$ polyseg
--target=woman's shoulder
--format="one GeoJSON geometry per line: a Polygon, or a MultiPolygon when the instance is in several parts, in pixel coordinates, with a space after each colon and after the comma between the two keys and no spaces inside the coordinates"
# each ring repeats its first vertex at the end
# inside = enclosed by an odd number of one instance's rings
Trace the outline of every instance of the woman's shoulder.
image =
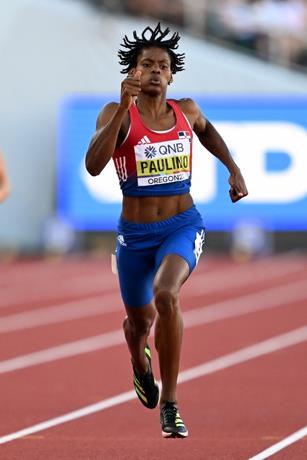
{"type": "Polygon", "coordinates": [[[179,107],[184,114],[188,119],[192,127],[193,127],[195,122],[199,116],[200,110],[198,106],[193,99],[189,98],[183,98],[179,99],[174,99],[174,101],[179,107]]]}
{"type": "Polygon", "coordinates": [[[193,99],[191,98],[182,98],[180,99],[173,99],[174,101],[180,108],[185,114],[189,114],[198,113],[199,109],[197,105],[193,99]]]}
{"type": "Polygon", "coordinates": [[[113,115],[117,109],[119,104],[116,102],[109,102],[103,106],[98,115],[96,123],[97,129],[101,127],[106,124],[113,115]]]}

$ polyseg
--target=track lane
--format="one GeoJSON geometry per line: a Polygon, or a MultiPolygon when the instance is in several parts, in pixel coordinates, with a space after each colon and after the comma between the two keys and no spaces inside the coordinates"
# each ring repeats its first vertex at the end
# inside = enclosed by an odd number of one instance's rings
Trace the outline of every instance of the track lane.
{"type": "Polygon", "coordinates": [[[258,454],[257,454],[248,460],[264,460],[271,457],[271,456],[277,454],[275,453],[283,454],[282,450],[283,452],[286,448],[286,454],[288,458],[293,458],[300,454],[303,455],[303,451],[299,451],[298,447],[296,443],[300,442],[299,449],[302,447],[307,447],[303,445],[302,441],[307,438],[307,425],[302,428],[291,434],[285,438],[282,439],[278,442],[274,444],[258,454]],[[289,453],[291,449],[293,453],[289,453]],[[295,454],[293,451],[295,449],[295,454]],[[295,446],[292,445],[296,444],[295,446]]]}
{"type": "MultiPolygon", "coordinates": [[[[33,424],[40,412],[55,414],[73,398],[74,403],[73,407],[79,406],[81,400],[85,405],[92,394],[108,397],[114,389],[107,376],[117,375],[116,383],[118,392],[125,391],[131,379],[131,372],[128,353],[125,345],[107,349],[49,363],[39,366],[1,375],[0,380],[2,388],[9,389],[0,395],[0,406],[9,414],[13,399],[21,414],[32,414],[33,424]],[[67,389],[74,388],[73,394],[67,394],[67,389]],[[93,384],[96,390],[84,391],[85,388],[93,388],[93,384]],[[80,375],[80,369],[87,370],[80,375]],[[33,394],[35,398],[33,403],[33,394]]],[[[185,331],[181,369],[196,366],[203,361],[207,361],[265,339],[270,336],[283,333],[290,329],[296,328],[307,322],[307,313],[303,304],[299,303],[285,307],[278,312],[270,310],[199,326],[185,331]]],[[[154,368],[158,377],[156,356],[154,352],[154,368]]],[[[13,414],[11,422],[17,421],[16,414],[13,414]]]]}
{"type": "MultiPolygon", "coordinates": [[[[36,310],[23,314],[2,316],[2,323],[0,320],[0,352],[2,361],[11,355],[15,356],[19,354],[19,350],[25,350],[29,347],[29,351],[33,351],[37,348],[51,346],[54,338],[64,342],[67,333],[67,340],[76,340],[81,338],[80,331],[92,331],[92,335],[96,335],[106,330],[104,325],[109,324],[113,325],[120,324],[125,314],[118,290],[92,298],[65,303],[45,309],[36,310]],[[36,320],[39,326],[40,319],[42,323],[37,332],[33,333],[31,329],[31,320],[34,326],[36,320]],[[11,326],[12,330],[11,334],[3,336],[2,332],[11,326]],[[105,312],[109,312],[106,322],[102,316],[105,312]],[[55,326],[48,324],[47,314],[49,317],[49,322],[53,322],[55,326]],[[61,319],[67,317],[67,322],[61,323],[61,319]],[[25,328],[30,330],[23,330],[21,323],[25,323],[25,328]],[[95,321],[91,321],[90,315],[96,317],[95,321]],[[14,334],[14,321],[17,329],[14,334]],[[75,314],[76,319],[71,321],[75,314]],[[1,346],[3,342],[6,346],[1,346]],[[114,315],[110,312],[114,311],[114,315]]],[[[231,292],[229,288],[231,283],[226,286],[218,283],[213,290],[212,283],[206,281],[196,294],[193,285],[189,289],[190,283],[185,287],[182,299],[183,310],[185,311],[222,300],[228,295],[230,300],[236,302],[236,296],[240,297],[270,286],[277,286],[297,280],[304,280],[306,275],[305,271],[300,269],[298,273],[294,272],[286,275],[283,267],[277,269],[264,280],[257,277],[257,270],[261,269],[260,263],[258,269],[254,270],[241,284],[234,287],[231,292]]],[[[203,272],[197,272],[195,278],[203,279],[203,272]]],[[[240,280],[243,274],[239,271],[239,275],[231,274],[240,280]]],[[[204,279],[208,280],[209,272],[204,279]]],[[[227,277],[231,278],[228,272],[227,277]]]]}
{"type": "MultiPolygon", "coordinates": [[[[104,331],[109,332],[112,328],[117,329],[125,315],[122,308],[119,294],[115,293],[114,298],[115,302],[111,305],[107,303],[101,306],[101,310],[109,313],[96,318],[84,318],[80,320],[63,322],[63,324],[49,325],[40,328],[33,333],[32,329],[8,334],[0,335],[0,343],[6,344],[1,349],[0,356],[2,361],[11,357],[25,354],[25,350],[31,352],[53,346],[55,339],[59,344],[82,339],[87,333],[92,336],[102,335],[104,331]]],[[[199,321],[206,322],[225,317],[240,315],[252,310],[278,306],[279,300],[281,306],[286,305],[289,300],[302,299],[307,299],[307,292],[305,288],[304,272],[303,279],[298,278],[292,283],[291,277],[287,277],[287,284],[277,285],[274,279],[274,287],[261,289],[258,283],[252,285],[253,290],[247,285],[238,292],[238,297],[232,297],[207,305],[203,304],[199,306],[200,302],[205,302],[206,296],[196,299],[192,298],[192,302],[185,302],[190,307],[184,309],[185,325],[190,326],[199,321]]],[[[225,294],[223,287],[216,298],[222,299],[225,294]]],[[[1,326],[5,327],[5,320],[1,326]]],[[[107,296],[101,299],[111,298],[107,296]]],[[[73,302],[69,308],[73,308],[73,302]]],[[[86,309],[86,303],[82,308],[86,309]]]]}
{"type": "MultiPolygon", "coordinates": [[[[251,403],[255,407],[255,390],[253,386],[246,385],[246,377],[250,382],[253,375],[259,376],[259,369],[255,371],[258,365],[263,372],[263,363],[270,369],[280,359],[293,362],[294,367],[293,350],[299,365],[303,362],[305,355],[305,346],[292,344],[291,348],[282,348],[281,351],[267,354],[250,362],[247,354],[247,361],[224,370],[206,376],[205,380],[192,380],[189,385],[183,384],[179,388],[184,391],[181,400],[181,407],[184,407],[185,416],[193,433],[193,438],[185,441],[162,441],[168,444],[174,442],[172,458],[201,459],[206,458],[246,458],[245,451],[252,448],[254,443],[258,445],[263,437],[266,441],[268,431],[266,427],[272,428],[271,423],[259,423],[263,415],[276,413],[276,406],[281,407],[279,397],[272,401],[270,389],[275,389],[280,376],[274,376],[272,381],[271,376],[266,382],[265,391],[260,391],[261,402],[265,409],[251,419],[249,415],[251,403]],[[243,398],[238,398],[238,393],[242,388],[246,390],[243,398]],[[200,400],[204,401],[203,411],[199,404],[200,400]],[[217,431],[215,437],[212,428],[217,431]],[[261,425],[260,438],[258,429],[261,425]],[[251,387],[252,395],[248,394],[251,387]],[[251,367],[252,362],[257,364],[251,367]],[[228,383],[225,387],[225,378],[228,383]]],[[[74,444],[80,446],[80,453],[84,447],[83,440],[92,436],[93,444],[91,452],[98,447],[102,458],[112,459],[107,453],[106,448],[110,447],[119,458],[140,458],[140,443],[136,444],[136,432],[142,440],[141,447],[143,458],[160,458],[164,449],[147,431],[150,425],[146,424],[149,414],[155,412],[156,436],[158,429],[158,411],[146,411],[139,405],[140,416],[136,416],[138,409],[130,408],[130,412],[125,412],[133,402],[128,402],[117,410],[108,410],[100,414],[92,415],[83,420],[78,420],[43,433],[44,447],[49,439],[58,446],[66,439],[74,440],[74,444]],[[126,457],[122,457],[120,447],[124,447],[124,443],[130,447],[126,457]],[[114,425],[122,435],[114,437],[114,425]],[[146,456],[143,451],[144,445],[148,447],[146,456]],[[75,433],[83,433],[80,440],[75,433]]],[[[282,407],[280,419],[289,425],[286,415],[290,409],[293,413],[292,399],[288,397],[282,407]]],[[[38,437],[18,440],[17,446],[37,445],[38,437]]],[[[286,379],[288,391],[292,394],[293,382],[298,382],[289,374],[286,379]]],[[[304,390],[301,386],[295,390],[298,397],[302,396],[304,390]]],[[[305,342],[307,339],[307,331],[305,327],[305,342]]],[[[282,391],[285,397],[284,388],[280,387],[282,391]]],[[[283,368],[279,364],[278,371],[283,368]]],[[[283,340],[282,335],[277,338],[283,340]]],[[[62,446],[62,451],[66,449],[62,446]]]]}
{"type": "MultiPolygon", "coordinates": [[[[23,453],[25,448],[29,454],[29,459],[34,459],[30,455],[31,451],[45,459],[60,458],[85,458],[109,459],[120,458],[134,459],[141,458],[156,458],[149,453],[154,452],[157,446],[157,458],[161,458],[162,453],[172,458],[173,446],[165,446],[165,441],[156,438],[160,433],[156,415],[155,420],[151,413],[140,417],[140,425],[135,416],[137,408],[143,413],[136,402],[130,402],[126,407],[122,406],[120,412],[119,436],[112,431],[105,430],[111,412],[111,420],[115,416],[112,409],[109,414],[105,413],[101,419],[100,414],[91,416],[87,419],[66,425],[64,430],[60,427],[48,431],[28,439],[18,441],[14,445],[18,447],[9,450],[8,455],[17,455],[6,458],[27,458],[18,456],[18,452],[23,453]],[[142,447],[136,436],[138,425],[142,434],[142,447]],[[133,427],[133,431],[127,432],[127,420],[133,427]],[[98,422],[88,424],[90,419],[98,422]],[[54,457],[56,451],[59,455],[54,457]]],[[[20,387],[20,380],[28,382],[28,389],[21,394],[22,398],[16,401],[16,410],[10,419],[12,424],[20,417],[20,410],[26,413],[27,417],[48,414],[57,407],[61,408],[65,401],[74,408],[74,404],[80,400],[88,401],[89,395],[94,395],[99,397],[102,386],[106,387],[104,377],[101,384],[101,363],[105,364],[111,375],[116,375],[118,371],[118,358],[120,350],[126,351],[125,347],[116,347],[115,353],[101,352],[88,354],[82,358],[78,357],[63,361],[61,365],[57,363],[42,366],[40,370],[33,373],[30,369],[12,374],[5,385],[4,376],[0,377],[0,382],[9,389],[9,382],[13,383],[11,396],[16,395],[20,387]],[[80,390],[75,397],[70,394],[65,393],[67,388],[74,388],[73,394],[80,378],[80,390]],[[89,375],[80,375],[80,369],[91,369],[89,375]],[[83,392],[85,388],[89,389],[88,393],[83,392]],[[31,404],[34,398],[34,394],[37,399],[31,404]],[[41,390],[37,390],[36,383],[41,390]],[[99,391],[96,390],[99,382],[99,391]]],[[[307,321],[304,313],[306,304],[298,302],[270,315],[266,312],[252,314],[245,317],[229,319],[220,323],[197,327],[185,332],[185,337],[183,359],[183,366],[190,365],[190,357],[196,357],[195,364],[199,364],[198,351],[202,352],[199,357],[203,360],[206,353],[210,360],[213,350],[217,353],[224,351],[220,343],[222,337],[225,349],[230,350],[237,344],[247,343],[257,336],[260,330],[264,338],[272,331],[271,326],[276,330],[281,330],[299,323],[307,321]],[[194,344],[202,343],[205,337],[206,350],[202,350],[194,344]],[[258,325],[256,318],[260,320],[258,325]]],[[[188,456],[190,451],[195,454],[194,459],[204,459],[196,455],[212,452],[212,458],[228,458],[225,453],[229,448],[234,450],[234,445],[241,449],[240,440],[250,443],[250,436],[233,439],[227,439],[227,433],[222,442],[220,437],[209,436],[209,442],[204,443],[204,437],[208,434],[203,430],[198,437],[194,428],[192,446],[189,438],[189,449],[185,449],[188,456]],[[220,456],[215,457],[216,449],[220,444],[222,448],[220,456]]],[[[205,386],[199,380],[195,388],[186,383],[180,387],[181,401],[185,408],[181,413],[186,414],[186,407],[191,407],[191,413],[194,418],[191,401],[191,394],[197,394],[196,389],[205,386]],[[185,393],[184,386],[190,387],[189,393],[185,393]]],[[[125,384],[124,389],[120,390],[123,386],[118,386],[118,391],[125,391],[131,372],[127,354],[123,371],[119,376],[119,385],[125,384]]],[[[233,396],[234,400],[240,396],[246,390],[243,382],[239,392],[235,388],[233,396]]],[[[265,447],[272,444],[270,436],[277,437],[282,435],[264,435],[265,447]]],[[[222,380],[220,387],[222,392],[226,382],[228,388],[228,373],[222,380]]],[[[4,409],[9,413],[12,406],[9,397],[4,409]]],[[[74,321],[69,324],[70,328],[80,329],[79,323],[74,321]]],[[[216,383],[212,384],[205,379],[207,389],[215,388],[216,383]]],[[[286,358],[287,366],[289,361],[296,364],[292,354],[286,358]]],[[[275,407],[272,406],[272,424],[275,420],[275,407]]],[[[268,376],[272,371],[272,362],[268,367],[268,376]]],[[[258,447],[253,453],[259,452],[259,437],[256,441],[258,447]]],[[[179,447],[178,454],[182,460],[183,453],[179,447]]],[[[190,305],[194,307],[196,301],[194,296],[190,305]]],[[[297,362],[300,373],[301,358],[297,362]]],[[[227,414],[231,423],[233,414],[227,414]]],[[[300,448],[304,440],[293,449],[300,448]]],[[[204,426],[203,422],[196,426],[204,426]]],[[[270,392],[274,393],[274,386],[270,392]]],[[[230,456],[229,458],[241,458],[230,456]]],[[[251,406],[254,412],[255,407],[251,406]]]]}
{"type": "MultiPolygon", "coordinates": [[[[54,273],[50,273],[42,278],[34,279],[30,282],[25,281],[23,285],[16,285],[13,278],[6,291],[1,289],[2,295],[0,299],[0,315],[6,315],[43,307],[50,306],[54,303],[66,302],[72,299],[76,300],[82,297],[84,299],[118,290],[118,280],[111,272],[109,266],[101,265],[98,271],[94,260],[95,273],[92,268],[84,276],[82,273],[69,276],[65,273],[65,265],[54,268],[54,273]]],[[[243,283],[250,282],[252,278],[264,281],[271,278],[306,270],[307,264],[305,260],[299,257],[291,259],[286,263],[283,257],[278,258],[267,258],[243,264],[235,263],[231,261],[224,262],[219,266],[212,262],[208,264],[204,262],[200,263],[189,281],[187,291],[196,295],[203,295],[204,285],[204,275],[206,275],[205,280],[206,293],[218,291],[222,284],[225,288],[232,289],[239,286],[243,283]]],[[[181,295],[185,296],[185,286],[181,295]]]]}

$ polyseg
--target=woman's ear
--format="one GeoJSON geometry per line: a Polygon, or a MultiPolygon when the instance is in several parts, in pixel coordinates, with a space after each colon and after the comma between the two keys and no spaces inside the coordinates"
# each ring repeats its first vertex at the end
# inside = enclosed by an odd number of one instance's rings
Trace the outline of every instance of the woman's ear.
{"type": "Polygon", "coordinates": [[[168,83],[169,86],[173,81],[173,77],[171,74],[171,77],[168,83]]]}

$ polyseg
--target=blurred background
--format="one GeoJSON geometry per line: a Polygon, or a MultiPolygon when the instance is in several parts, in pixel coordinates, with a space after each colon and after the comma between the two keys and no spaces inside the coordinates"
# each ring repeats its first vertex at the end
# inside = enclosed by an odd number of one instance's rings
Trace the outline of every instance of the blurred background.
{"type": "Polygon", "coordinates": [[[116,224],[120,211],[120,193],[115,174],[111,165],[99,176],[92,179],[84,170],[84,155],[95,128],[96,118],[102,106],[110,100],[118,100],[121,80],[117,54],[123,36],[160,21],[181,33],[180,52],[186,52],[185,71],[175,75],[168,97],[194,97],[206,115],[221,133],[242,170],[249,190],[249,198],[233,205],[228,198],[227,171],[195,141],[194,152],[194,173],[192,193],[207,225],[207,251],[229,254],[240,261],[260,255],[283,251],[307,251],[307,0],[118,0],[12,0],[1,4],[0,35],[1,84],[0,89],[0,149],[4,155],[12,193],[0,207],[0,254],[3,260],[26,256],[42,256],[93,253],[103,255],[113,250],[116,224]]]}

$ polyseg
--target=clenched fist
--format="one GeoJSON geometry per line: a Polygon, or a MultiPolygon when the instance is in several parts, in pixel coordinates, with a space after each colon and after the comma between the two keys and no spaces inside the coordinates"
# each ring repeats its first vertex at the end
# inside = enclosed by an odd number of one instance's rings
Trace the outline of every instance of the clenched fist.
{"type": "Polygon", "coordinates": [[[124,79],[121,85],[121,96],[120,105],[126,109],[128,110],[133,103],[140,92],[141,90],[141,71],[136,71],[134,75],[131,75],[124,79]]]}

